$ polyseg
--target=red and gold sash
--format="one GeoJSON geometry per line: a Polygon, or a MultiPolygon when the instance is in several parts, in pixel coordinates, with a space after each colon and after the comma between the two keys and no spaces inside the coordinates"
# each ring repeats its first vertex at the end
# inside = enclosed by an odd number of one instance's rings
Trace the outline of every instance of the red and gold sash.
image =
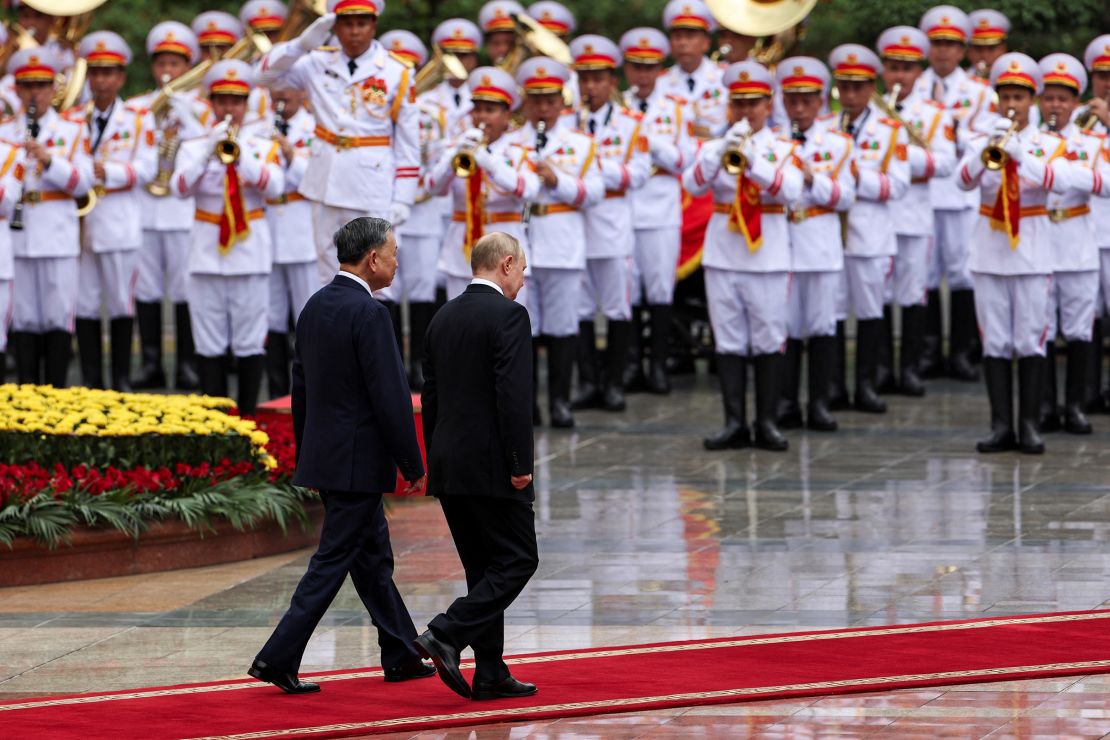
{"type": "Polygon", "coordinates": [[[480,168],[476,168],[472,175],[467,179],[466,188],[466,212],[464,243],[463,249],[465,258],[469,264],[472,249],[474,245],[483,235],[485,219],[485,198],[483,192],[483,173],[480,168]]]}
{"type": "Polygon", "coordinates": [[[1011,158],[1006,163],[1002,171],[1001,185],[991,211],[989,219],[992,229],[1006,233],[1009,239],[1011,249],[1016,251],[1019,241],[1019,230],[1021,214],[1020,185],[1018,171],[1018,164],[1011,158]]]}
{"type": "Polygon", "coordinates": [[[226,254],[237,243],[248,237],[250,233],[249,218],[246,210],[240,181],[235,163],[228,163],[226,167],[224,189],[224,202],[219,224],[219,250],[221,254],[226,254]]]}
{"type": "Polygon", "coordinates": [[[738,177],[734,201],[730,210],[728,223],[730,230],[742,233],[745,239],[750,254],[759,250],[762,243],[761,202],[759,185],[741,173],[738,177]]]}

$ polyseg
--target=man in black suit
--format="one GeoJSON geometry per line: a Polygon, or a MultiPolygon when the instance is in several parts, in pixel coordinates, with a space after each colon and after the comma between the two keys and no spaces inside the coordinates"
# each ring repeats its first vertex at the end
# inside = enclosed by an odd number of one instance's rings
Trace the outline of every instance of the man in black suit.
{"type": "Polygon", "coordinates": [[[532,360],[530,323],[526,309],[514,300],[524,283],[525,255],[517,240],[497,231],[480,239],[472,249],[471,263],[474,279],[464,293],[440,309],[426,332],[422,413],[429,470],[428,494],[438,497],[465,571],[469,592],[430,622],[429,629],[416,640],[417,650],[435,662],[443,681],[460,696],[484,699],[531,696],[537,687],[514,679],[504,662],[504,613],[537,569],[538,555],[533,512],[532,360]],[[459,652],[469,645],[474,651],[476,667],[472,689],[459,671],[459,652]]]}
{"type": "Polygon", "coordinates": [[[318,692],[318,685],[298,680],[301,658],[311,635],[349,574],[376,627],[386,682],[431,676],[436,670],[422,661],[412,645],[417,631],[393,580],[394,562],[382,500],[383,493],[394,489],[398,466],[412,494],[423,488],[425,480],[405,371],[400,358],[388,310],[372,297],[371,291],[390,285],[397,270],[397,244],[389,221],[363,217],[349,222],[334,234],[340,269],[333,281],[309,298],[296,326],[296,353],[292,368],[292,406],[297,462],[293,483],[319,490],[326,510],[320,544],[292,598],[290,606],[247,673],[276,685],[288,693],[318,692]]]}

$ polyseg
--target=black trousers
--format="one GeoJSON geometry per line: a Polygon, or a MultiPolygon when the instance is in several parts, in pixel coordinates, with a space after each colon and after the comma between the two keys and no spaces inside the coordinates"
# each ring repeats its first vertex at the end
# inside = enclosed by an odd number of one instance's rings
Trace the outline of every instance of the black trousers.
{"type": "Polygon", "coordinates": [[[470,645],[474,650],[476,666],[475,681],[499,682],[511,675],[502,659],[504,648],[504,612],[520,593],[539,565],[532,502],[481,496],[449,496],[439,499],[466,575],[468,594],[454,601],[446,612],[435,617],[429,625],[434,635],[461,650],[470,645]]]}
{"type": "Polygon", "coordinates": [[[393,581],[394,561],[381,494],[338,492],[321,492],[325,513],[320,543],[292,597],[290,607],[257,657],[275,667],[295,673],[299,671],[302,656],[312,634],[349,574],[355,587],[377,630],[383,668],[396,667],[419,658],[412,644],[417,635],[410,615],[393,581]]]}

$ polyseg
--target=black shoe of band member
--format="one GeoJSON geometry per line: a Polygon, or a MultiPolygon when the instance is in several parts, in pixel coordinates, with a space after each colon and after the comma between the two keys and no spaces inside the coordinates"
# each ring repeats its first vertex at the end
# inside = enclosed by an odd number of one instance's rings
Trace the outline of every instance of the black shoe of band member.
{"type": "Polygon", "coordinates": [[[1032,356],[1019,358],[1018,365],[1019,386],[1018,391],[1019,402],[1018,445],[1019,451],[1025,454],[1044,454],[1045,445],[1039,431],[1038,419],[1043,391],[1044,362],[1042,357],[1032,356]]]}
{"type": "Polygon", "coordinates": [[[991,434],[977,442],[976,448],[979,453],[987,454],[1010,451],[1017,449],[1017,439],[1014,432],[1013,413],[1013,370],[1011,361],[1007,359],[987,356],[983,360],[984,376],[990,405],[991,419],[991,434]]]}
{"type": "Polygon", "coordinates": [[[717,354],[718,373],[725,419],[725,425],[719,433],[703,440],[703,445],[706,450],[715,451],[751,447],[751,435],[746,416],[747,358],[737,355],[717,354]]]}
{"type": "Polygon", "coordinates": [[[880,399],[874,389],[874,371],[878,345],[881,340],[882,326],[882,319],[857,321],[856,365],[855,372],[855,397],[853,406],[855,410],[867,413],[885,413],[887,409],[885,402],[880,399]]]}
{"type": "Polygon", "coordinates": [[[1084,412],[1084,402],[1088,385],[1087,375],[1090,368],[1090,355],[1093,350],[1092,342],[1078,341],[1068,341],[1067,350],[1067,369],[1065,391],[1064,429],[1067,433],[1081,435],[1092,434],[1092,427],[1084,412]]]}
{"type": "Polygon", "coordinates": [[[942,347],[942,313],[941,298],[939,289],[928,290],[922,334],[922,343],[921,356],[918,366],[918,373],[922,378],[931,379],[943,377],[946,373],[942,347]]]}
{"type": "Polygon", "coordinates": [[[670,349],[671,329],[673,318],[673,307],[668,304],[654,304],[649,307],[650,323],[650,351],[649,370],[646,380],[646,388],[651,394],[664,395],[671,393],[671,386],[667,369],[670,349]]]}
{"type": "Polygon", "coordinates": [[[166,387],[166,378],[163,366],[162,341],[162,303],[136,302],[136,322],[138,326],[140,345],[140,368],[132,383],[135,390],[146,390],[166,387]]]}
{"type": "Polygon", "coordinates": [[[923,397],[926,393],[925,385],[919,373],[922,357],[924,336],[925,306],[902,306],[902,322],[899,370],[900,374],[899,389],[902,394],[911,397],[923,397]]]}
{"type": "Polygon", "coordinates": [[[977,326],[973,290],[952,290],[950,296],[951,320],[951,331],[948,370],[949,378],[967,382],[977,382],[980,378],[979,370],[972,361],[972,354],[977,332],[977,326]]]}
{"type": "Polygon", "coordinates": [[[578,334],[575,345],[575,365],[577,369],[577,390],[571,400],[571,410],[582,410],[598,408],[602,403],[602,393],[598,353],[596,345],[596,324],[592,321],[579,321],[578,334]]]}
{"type": "Polygon", "coordinates": [[[82,385],[89,388],[104,389],[102,340],[100,319],[77,318],[75,324],[81,380],[82,385]]]}
{"type": "Polygon", "coordinates": [[[830,386],[827,396],[829,409],[834,411],[839,410],[846,410],[852,408],[846,385],[846,329],[844,321],[838,321],[836,333],[834,340],[834,353],[832,366],[830,372],[830,386]]]}
{"type": "Polygon", "coordinates": [[[755,369],[755,390],[756,422],[754,426],[754,447],[771,451],[784,451],[788,449],[788,442],[775,423],[775,412],[780,397],[779,388],[783,355],[778,352],[758,355],[753,358],[755,369]]]}
{"type": "Polygon", "coordinates": [[[784,430],[797,429],[803,427],[803,420],[799,397],[803,340],[791,338],[786,341],[783,363],[783,375],[775,415],[777,427],[784,430]]]}
{"type": "Polygon", "coordinates": [[[611,412],[625,411],[626,403],[623,385],[623,372],[629,344],[631,340],[632,326],[630,321],[610,320],[607,327],[607,346],[604,355],[604,388],[601,401],[601,409],[611,412]]]}
{"type": "Polygon", "coordinates": [[[575,422],[571,410],[569,398],[571,379],[577,337],[568,337],[549,337],[548,346],[548,390],[551,424],[552,428],[572,428],[575,422]]]}
{"type": "Polygon", "coordinates": [[[835,348],[836,338],[832,336],[821,336],[808,339],[808,395],[806,421],[807,428],[814,431],[833,432],[838,429],[838,423],[830,412],[827,395],[829,390],[832,367],[835,360],[835,348]]]}
{"type": "Polygon", "coordinates": [[[876,392],[880,394],[891,394],[899,391],[894,371],[893,309],[892,305],[887,304],[883,307],[882,330],[878,344],[878,350],[875,367],[874,382],[876,392]]]}
{"type": "Polygon", "coordinates": [[[110,349],[111,387],[115,390],[121,392],[130,392],[132,388],[131,381],[132,348],[133,342],[133,317],[118,317],[110,320],[110,349]]]}

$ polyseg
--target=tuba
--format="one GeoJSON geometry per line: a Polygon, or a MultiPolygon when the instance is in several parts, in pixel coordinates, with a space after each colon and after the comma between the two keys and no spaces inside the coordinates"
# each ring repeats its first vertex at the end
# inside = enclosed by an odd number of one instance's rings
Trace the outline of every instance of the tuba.
{"type": "Polygon", "coordinates": [[[502,59],[495,61],[495,65],[513,75],[522,63],[531,56],[547,56],[569,67],[573,62],[568,45],[557,35],[526,14],[514,13],[512,17],[519,42],[513,52],[502,59]]]}
{"type": "Polygon", "coordinates": [[[1009,161],[1009,155],[1004,149],[1017,128],[1016,112],[1013,108],[1007,111],[1007,116],[1011,121],[1011,125],[1003,135],[992,137],[981,154],[981,159],[987,170],[995,171],[1003,169],[1009,161]]]}
{"type": "Polygon", "coordinates": [[[458,58],[453,53],[443,52],[437,44],[433,51],[432,58],[422,67],[417,71],[413,79],[413,87],[417,96],[436,87],[448,76],[458,80],[466,80],[468,76],[466,69],[458,58]]]}
{"type": "MultiPolygon", "coordinates": [[[[5,58],[17,48],[27,48],[40,45],[48,40],[55,40],[68,49],[75,50],[80,41],[92,24],[92,12],[107,0],[23,0],[28,7],[56,18],[55,24],[47,39],[37,39],[31,33],[17,25],[11,29],[13,40],[4,51],[5,58]]],[[[55,79],[56,89],[51,105],[58,111],[67,110],[75,105],[84,90],[87,73],[87,62],[78,57],[68,74],[59,73],[55,79]]]]}
{"type": "Polygon", "coordinates": [[[327,13],[327,0],[292,0],[286,21],[279,34],[278,41],[283,42],[296,38],[314,21],[327,13]]]}

